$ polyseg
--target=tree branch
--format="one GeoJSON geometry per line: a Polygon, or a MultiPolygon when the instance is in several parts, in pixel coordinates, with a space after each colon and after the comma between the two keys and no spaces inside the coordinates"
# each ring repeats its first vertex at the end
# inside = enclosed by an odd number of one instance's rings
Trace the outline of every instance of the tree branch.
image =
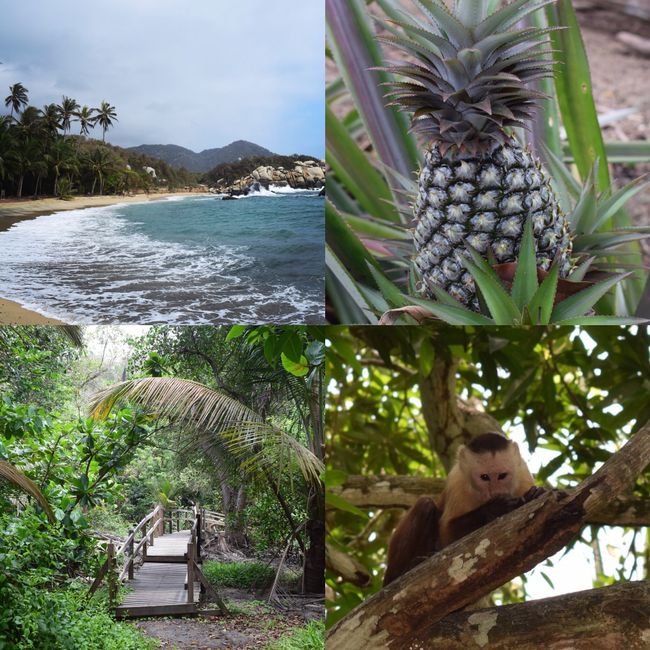
{"type": "Polygon", "coordinates": [[[456,612],[426,630],[422,635],[426,640],[426,647],[450,650],[477,650],[488,647],[492,650],[539,650],[542,638],[544,647],[553,648],[570,648],[574,650],[617,650],[621,648],[632,650],[643,650],[647,648],[650,637],[650,583],[643,581],[626,583],[518,604],[480,610],[456,612]]]}
{"type": "Polygon", "coordinates": [[[569,494],[552,491],[450,545],[366,600],[332,628],[327,639],[328,650],[345,650],[349,648],[405,648],[421,638],[423,632],[452,612],[457,611],[517,576],[530,570],[540,562],[560,550],[576,536],[587,516],[592,516],[616,495],[631,487],[633,481],[650,462],[650,423],[646,423],[620,451],[615,454],[597,471],[569,494]]]}
{"type": "MultiPolygon", "coordinates": [[[[423,495],[437,497],[441,494],[445,480],[427,477],[398,476],[372,476],[350,475],[343,485],[329,488],[330,492],[363,509],[368,508],[409,508],[423,495]]],[[[603,507],[585,520],[585,524],[639,527],[650,526],[650,499],[626,494],[610,499],[603,507]]]]}

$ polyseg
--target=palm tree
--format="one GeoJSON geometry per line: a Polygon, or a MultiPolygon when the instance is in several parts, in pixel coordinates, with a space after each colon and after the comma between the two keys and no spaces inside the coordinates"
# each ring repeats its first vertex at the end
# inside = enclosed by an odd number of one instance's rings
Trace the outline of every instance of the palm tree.
{"type": "Polygon", "coordinates": [[[44,511],[50,523],[56,523],[55,516],[46,498],[33,481],[26,476],[18,469],[6,461],[0,460],[0,477],[6,480],[22,490],[24,492],[36,499],[39,504],[44,511]]]}
{"type": "Polygon", "coordinates": [[[62,120],[62,126],[64,135],[70,130],[72,117],[74,117],[80,107],[76,100],[63,96],[62,99],[62,103],[60,106],[60,113],[62,120]]]}
{"type": "Polygon", "coordinates": [[[27,105],[28,101],[28,90],[19,82],[10,87],[10,94],[5,99],[5,106],[11,106],[11,113],[10,117],[13,118],[13,111],[19,112],[21,107],[27,105]]]}
{"type": "Polygon", "coordinates": [[[54,103],[51,103],[44,106],[42,110],[42,114],[44,127],[48,134],[50,139],[54,139],[58,134],[58,129],[62,128],[61,121],[61,114],[60,107],[54,103]]]}
{"type": "Polygon", "coordinates": [[[62,173],[71,172],[76,172],[78,169],[72,145],[68,140],[59,137],[53,144],[47,159],[55,174],[53,189],[53,194],[58,195],[58,179],[62,173]]]}
{"type": "Polygon", "coordinates": [[[106,148],[99,146],[83,159],[88,166],[93,175],[93,182],[91,192],[93,195],[96,184],[96,181],[99,180],[99,194],[103,194],[105,176],[113,169],[113,162],[106,148]]]}
{"type": "Polygon", "coordinates": [[[107,129],[113,125],[113,120],[118,121],[116,115],[115,107],[110,105],[108,102],[102,100],[100,108],[94,109],[97,114],[94,119],[95,123],[99,123],[102,127],[103,131],[103,136],[102,141],[105,142],[105,134],[107,129]]]}
{"type": "Polygon", "coordinates": [[[89,127],[94,128],[95,122],[93,116],[95,109],[91,109],[87,106],[83,106],[80,110],[75,113],[76,117],[77,117],[80,124],[80,135],[89,136],[89,127]]]}

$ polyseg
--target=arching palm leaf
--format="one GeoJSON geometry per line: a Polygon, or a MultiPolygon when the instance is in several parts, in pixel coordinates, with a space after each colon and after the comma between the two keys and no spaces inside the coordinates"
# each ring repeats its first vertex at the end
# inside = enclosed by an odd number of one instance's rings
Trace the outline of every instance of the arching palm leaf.
{"type": "Polygon", "coordinates": [[[91,405],[91,416],[100,419],[105,419],[118,402],[129,401],[172,421],[199,431],[203,446],[225,441],[229,450],[243,461],[246,469],[282,471],[291,457],[295,461],[308,482],[316,482],[322,469],[322,463],[315,455],[287,433],[263,421],[262,417],[244,404],[195,381],[165,377],[152,377],[123,382],[102,391],[95,396],[91,405]]]}
{"type": "Polygon", "coordinates": [[[53,512],[46,498],[33,481],[26,476],[19,470],[8,462],[0,460],[0,478],[3,478],[34,498],[39,504],[44,511],[50,523],[55,523],[56,520],[53,512]]]}

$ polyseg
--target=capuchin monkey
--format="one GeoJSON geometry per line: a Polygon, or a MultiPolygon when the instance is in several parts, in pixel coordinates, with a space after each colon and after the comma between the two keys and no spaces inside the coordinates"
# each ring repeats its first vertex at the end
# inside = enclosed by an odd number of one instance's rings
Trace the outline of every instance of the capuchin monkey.
{"type": "Polygon", "coordinates": [[[458,449],[456,462],[448,475],[445,487],[437,504],[431,497],[420,497],[399,523],[390,540],[384,587],[439,550],[488,523],[494,519],[513,510],[543,493],[545,489],[535,487],[532,475],[520,455],[517,444],[498,433],[486,433],[478,436],[458,449]]]}

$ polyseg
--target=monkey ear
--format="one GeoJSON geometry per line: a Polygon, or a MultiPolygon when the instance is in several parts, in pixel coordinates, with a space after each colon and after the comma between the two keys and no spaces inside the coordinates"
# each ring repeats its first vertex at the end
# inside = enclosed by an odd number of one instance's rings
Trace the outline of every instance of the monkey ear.
{"type": "Polygon", "coordinates": [[[466,445],[460,445],[456,453],[456,461],[461,467],[465,467],[467,459],[468,451],[466,445]]]}
{"type": "Polygon", "coordinates": [[[521,456],[519,448],[517,443],[513,441],[509,441],[512,447],[513,453],[516,457],[521,459],[521,456]]]}

